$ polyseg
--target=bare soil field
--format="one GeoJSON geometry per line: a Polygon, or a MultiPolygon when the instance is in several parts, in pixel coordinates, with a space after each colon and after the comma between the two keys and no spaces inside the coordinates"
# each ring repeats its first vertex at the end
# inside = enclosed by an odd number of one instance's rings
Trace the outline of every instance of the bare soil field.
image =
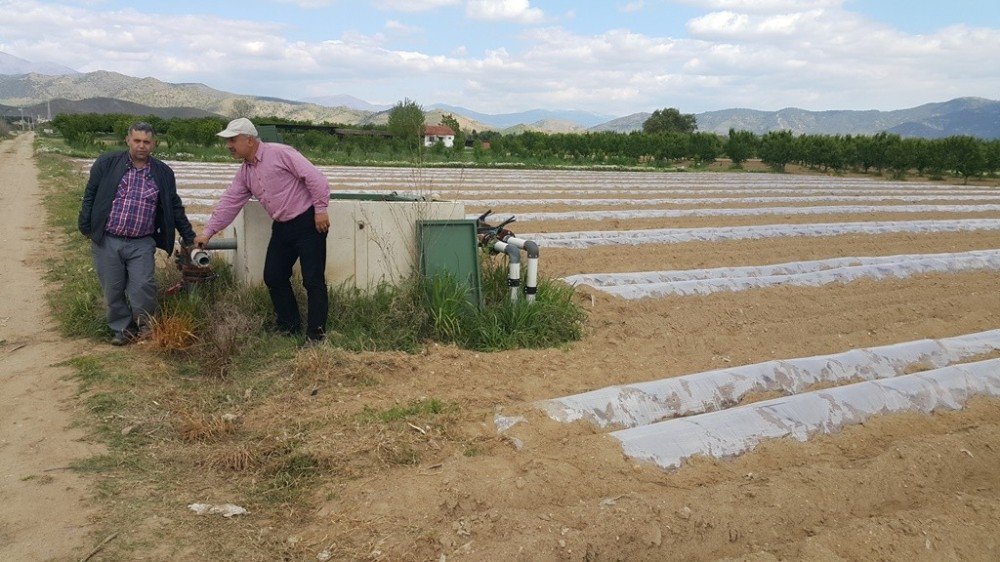
{"type": "MultiPolygon", "coordinates": [[[[142,508],[116,507],[130,550],[112,544],[94,560],[123,556],[161,560],[746,560],[995,560],[1000,558],[1000,399],[979,397],[961,411],[888,415],[804,442],[775,439],[733,459],[694,458],[672,472],[626,457],[617,441],[587,423],[559,424],[543,415],[532,402],[600,388],[782,358],[803,357],[921,339],[953,336],[1000,328],[1000,275],[995,271],[971,270],[898,279],[625,301],[582,286],[575,297],[588,314],[583,340],[558,349],[482,353],[429,343],[421,353],[348,353],[328,347],[301,350],[271,373],[274,383],[267,400],[252,400],[254,389],[235,386],[225,410],[240,420],[230,434],[193,442],[169,437],[149,453],[153,459],[189,465],[198,478],[178,482],[165,467],[164,481],[140,482],[121,490],[116,502],[142,508]],[[236,502],[257,476],[245,467],[280,443],[293,442],[310,456],[314,480],[306,497],[286,503],[246,505],[251,514],[230,519],[194,516],[185,507],[193,501],[236,502]],[[384,412],[432,400],[444,405],[442,411],[374,426],[365,421],[366,412],[384,412]],[[493,422],[495,413],[524,416],[527,421],[499,434],[493,422]]],[[[762,264],[833,257],[931,253],[1000,248],[1000,230],[951,233],[783,237],[760,240],[542,250],[541,271],[545,276],[762,264]]],[[[967,214],[919,213],[610,221],[569,221],[516,225],[536,232],[846,221],[1000,218],[1000,211],[967,214]]],[[[146,382],[182,388],[192,380],[164,380],[152,362],[146,382]]],[[[151,416],[180,422],[180,411],[150,406],[151,416]]],[[[615,182],[651,181],[647,174],[615,174],[615,182]]],[[[855,184],[879,190],[883,181],[851,177],[855,184]]],[[[461,172],[454,183],[475,183],[473,172],[461,172]]],[[[738,183],[771,179],[764,174],[746,174],[738,183]]],[[[719,183],[736,184],[730,174],[718,174],[719,183]]],[[[996,191],[996,180],[978,186],[996,191]]],[[[697,180],[713,185],[712,173],[697,180]]]]}

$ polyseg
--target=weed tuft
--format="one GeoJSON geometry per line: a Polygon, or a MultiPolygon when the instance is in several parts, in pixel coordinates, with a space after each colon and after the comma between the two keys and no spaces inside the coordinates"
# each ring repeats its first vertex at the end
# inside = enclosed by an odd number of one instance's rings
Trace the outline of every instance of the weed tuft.
{"type": "Polygon", "coordinates": [[[200,464],[216,470],[231,472],[250,472],[261,468],[268,459],[277,454],[281,454],[281,448],[274,443],[263,440],[241,443],[214,449],[200,464]]]}
{"type": "Polygon", "coordinates": [[[406,406],[397,406],[384,410],[375,410],[365,405],[358,419],[363,423],[388,423],[407,420],[415,417],[435,415],[453,412],[459,408],[456,404],[447,403],[435,398],[419,400],[406,406]]]}
{"type": "Polygon", "coordinates": [[[200,413],[184,412],[179,415],[179,419],[175,425],[176,431],[184,441],[193,442],[204,442],[215,441],[232,434],[236,431],[237,425],[235,421],[215,415],[208,415],[200,413]]]}
{"type": "Polygon", "coordinates": [[[168,301],[161,309],[158,314],[149,319],[150,342],[158,348],[169,351],[175,351],[187,349],[197,342],[198,321],[193,310],[178,306],[177,301],[168,301]]]}

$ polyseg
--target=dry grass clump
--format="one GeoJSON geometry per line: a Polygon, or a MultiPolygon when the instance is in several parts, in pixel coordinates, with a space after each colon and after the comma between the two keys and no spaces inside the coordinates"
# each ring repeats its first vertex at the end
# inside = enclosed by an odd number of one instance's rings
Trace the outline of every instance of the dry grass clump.
{"type": "Polygon", "coordinates": [[[282,453],[285,449],[281,444],[264,440],[257,440],[253,441],[238,443],[227,446],[216,448],[206,455],[205,459],[200,464],[215,470],[238,472],[247,472],[261,468],[269,459],[282,453]]]}
{"type": "Polygon", "coordinates": [[[262,329],[263,321],[261,317],[245,312],[236,303],[228,302],[220,302],[212,307],[211,312],[212,321],[205,333],[206,343],[210,345],[219,357],[230,358],[239,353],[245,344],[251,340],[254,335],[262,329]]]}
{"type": "Polygon", "coordinates": [[[374,356],[366,357],[337,348],[324,346],[300,350],[290,364],[293,375],[312,381],[345,385],[374,386],[380,384],[385,375],[413,368],[392,357],[387,358],[374,356]]]}
{"type": "Polygon", "coordinates": [[[237,428],[237,419],[233,417],[214,415],[208,415],[200,413],[182,412],[175,426],[177,432],[184,441],[193,442],[206,442],[215,441],[225,436],[233,434],[237,428]]]}
{"type": "MultiPolygon", "coordinates": [[[[370,455],[378,464],[387,466],[406,465],[414,465],[419,463],[422,456],[420,452],[421,446],[420,440],[411,435],[399,430],[394,430],[383,428],[379,429],[366,435],[366,445],[370,455]]],[[[439,451],[440,446],[436,445],[439,451]]]]}
{"type": "Polygon", "coordinates": [[[199,339],[195,334],[197,321],[191,311],[178,310],[170,312],[164,312],[159,315],[149,319],[149,341],[158,348],[168,350],[180,350],[188,348],[199,339]]]}

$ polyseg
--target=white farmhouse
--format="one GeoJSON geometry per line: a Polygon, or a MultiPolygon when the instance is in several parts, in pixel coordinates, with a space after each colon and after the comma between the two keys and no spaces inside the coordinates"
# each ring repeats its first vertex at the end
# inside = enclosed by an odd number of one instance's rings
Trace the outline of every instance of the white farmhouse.
{"type": "Polygon", "coordinates": [[[426,125],[423,131],[425,147],[430,147],[438,142],[442,142],[444,146],[450,148],[454,146],[455,133],[451,128],[443,125],[426,125]]]}

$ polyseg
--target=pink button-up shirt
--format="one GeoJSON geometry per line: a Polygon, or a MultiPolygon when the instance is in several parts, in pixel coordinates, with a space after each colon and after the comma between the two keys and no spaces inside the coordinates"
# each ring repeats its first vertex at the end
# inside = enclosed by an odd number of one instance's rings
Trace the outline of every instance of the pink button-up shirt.
{"type": "Polygon", "coordinates": [[[244,162],[215,207],[203,233],[209,238],[229,225],[252,196],[256,197],[274,221],[285,222],[300,215],[312,206],[318,212],[326,211],[329,203],[330,189],[328,181],[324,175],[294,148],[282,144],[261,142],[252,162],[244,162]]]}

